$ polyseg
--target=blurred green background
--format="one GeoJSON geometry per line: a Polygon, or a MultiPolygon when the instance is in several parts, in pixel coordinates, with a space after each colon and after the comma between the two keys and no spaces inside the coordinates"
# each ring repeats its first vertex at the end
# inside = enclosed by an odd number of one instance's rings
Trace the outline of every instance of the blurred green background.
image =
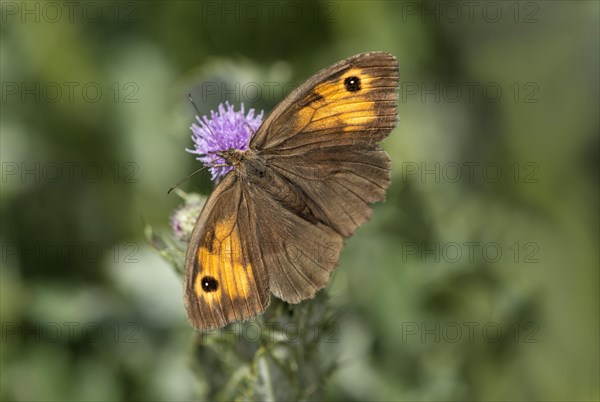
{"type": "MultiPolygon", "coordinates": [[[[184,400],[206,398],[212,363],[200,374],[192,368],[194,337],[183,308],[181,279],[144,239],[144,222],[160,233],[169,233],[168,218],[181,199],[165,190],[200,165],[184,149],[192,146],[189,128],[195,112],[186,99],[190,90],[203,114],[225,100],[268,111],[295,85],[319,69],[355,53],[380,49],[397,55],[400,67],[399,125],[383,144],[393,160],[393,179],[386,202],[376,205],[371,221],[347,241],[329,293],[331,309],[345,311],[337,318],[335,341],[323,346],[322,353],[341,362],[320,396],[340,400],[599,400],[599,206],[599,3],[595,1],[460,2],[344,1],[295,2],[107,1],[73,2],[1,1],[1,245],[1,396],[3,400],[184,400]]],[[[186,191],[210,192],[207,175],[199,175],[182,186],[186,191]]]]}

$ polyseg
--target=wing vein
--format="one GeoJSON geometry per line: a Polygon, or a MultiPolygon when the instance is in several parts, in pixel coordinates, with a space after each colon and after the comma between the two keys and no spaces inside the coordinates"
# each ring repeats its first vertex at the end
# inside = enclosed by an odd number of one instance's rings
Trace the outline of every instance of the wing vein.
{"type": "MultiPolygon", "coordinates": [[[[260,243],[258,241],[258,225],[252,225],[250,217],[250,206],[248,200],[250,199],[246,193],[244,188],[242,195],[244,198],[245,203],[248,214],[247,213],[248,221],[248,228],[256,227],[255,236],[256,245],[259,250],[259,256],[256,257],[260,259],[260,264],[263,264],[262,255],[262,251],[260,247],[260,243]]],[[[251,271],[253,279],[252,283],[254,287],[259,298],[259,302],[261,307],[265,305],[265,301],[263,298],[263,296],[257,286],[258,280],[263,278],[257,278],[255,272],[251,264],[250,272],[251,271]]],[[[251,244],[249,248],[252,248],[252,244],[251,244]]],[[[247,260],[250,261],[250,258],[247,260]]]]}

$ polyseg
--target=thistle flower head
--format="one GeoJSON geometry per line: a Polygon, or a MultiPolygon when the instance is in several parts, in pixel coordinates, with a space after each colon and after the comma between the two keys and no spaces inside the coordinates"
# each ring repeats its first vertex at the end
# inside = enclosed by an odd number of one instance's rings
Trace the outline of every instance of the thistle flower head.
{"type": "Polygon", "coordinates": [[[200,213],[205,200],[204,198],[196,194],[186,194],[180,191],[180,195],[185,199],[185,203],[176,209],[172,214],[170,218],[170,222],[173,233],[178,240],[189,242],[192,231],[200,213]]]}
{"type": "Polygon", "coordinates": [[[255,117],[255,109],[250,109],[246,115],[242,103],[238,112],[234,111],[234,106],[226,102],[218,106],[218,112],[210,111],[210,119],[206,116],[196,116],[196,122],[191,125],[192,137],[194,144],[194,149],[185,149],[190,153],[198,155],[197,159],[210,169],[212,182],[218,182],[231,170],[232,166],[218,166],[225,164],[225,160],[216,154],[217,151],[225,151],[231,149],[247,150],[251,135],[259,128],[262,122],[263,110],[255,117]]]}

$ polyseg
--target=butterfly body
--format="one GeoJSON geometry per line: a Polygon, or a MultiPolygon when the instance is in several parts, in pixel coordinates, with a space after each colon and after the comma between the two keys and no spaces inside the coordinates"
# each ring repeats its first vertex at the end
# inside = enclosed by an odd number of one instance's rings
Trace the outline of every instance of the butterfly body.
{"type": "Polygon", "coordinates": [[[370,204],[383,200],[390,181],[391,162],[378,143],[390,133],[397,121],[398,66],[394,57],[386,53],[374,52],[353,56],[317,73],[293,91],[276,107],[253,136],[247,150],[228,149],[217,154],[234,169],[224,177],[206,203],[193,231],[186,258],[185,303],[191,323],[199,329],[212,329],[259,314],[269,305],[271,294],[289,303],[296,303],[311,298],[327,284],[331,273],[337,264],[344,239],[352,234],[371,214],[370,204]]]}

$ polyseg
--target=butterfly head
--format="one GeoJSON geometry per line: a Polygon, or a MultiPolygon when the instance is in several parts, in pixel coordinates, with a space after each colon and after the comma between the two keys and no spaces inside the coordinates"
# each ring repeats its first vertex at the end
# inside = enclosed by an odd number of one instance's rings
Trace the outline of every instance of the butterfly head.
{"type": "Polygon", "coordinates": [[[244,159],[246,151],[234,148],[231,148],[224,151],[216,151],[215,154],[224,160],[226,165],[234,167],[240,163],[244,159]]]}

